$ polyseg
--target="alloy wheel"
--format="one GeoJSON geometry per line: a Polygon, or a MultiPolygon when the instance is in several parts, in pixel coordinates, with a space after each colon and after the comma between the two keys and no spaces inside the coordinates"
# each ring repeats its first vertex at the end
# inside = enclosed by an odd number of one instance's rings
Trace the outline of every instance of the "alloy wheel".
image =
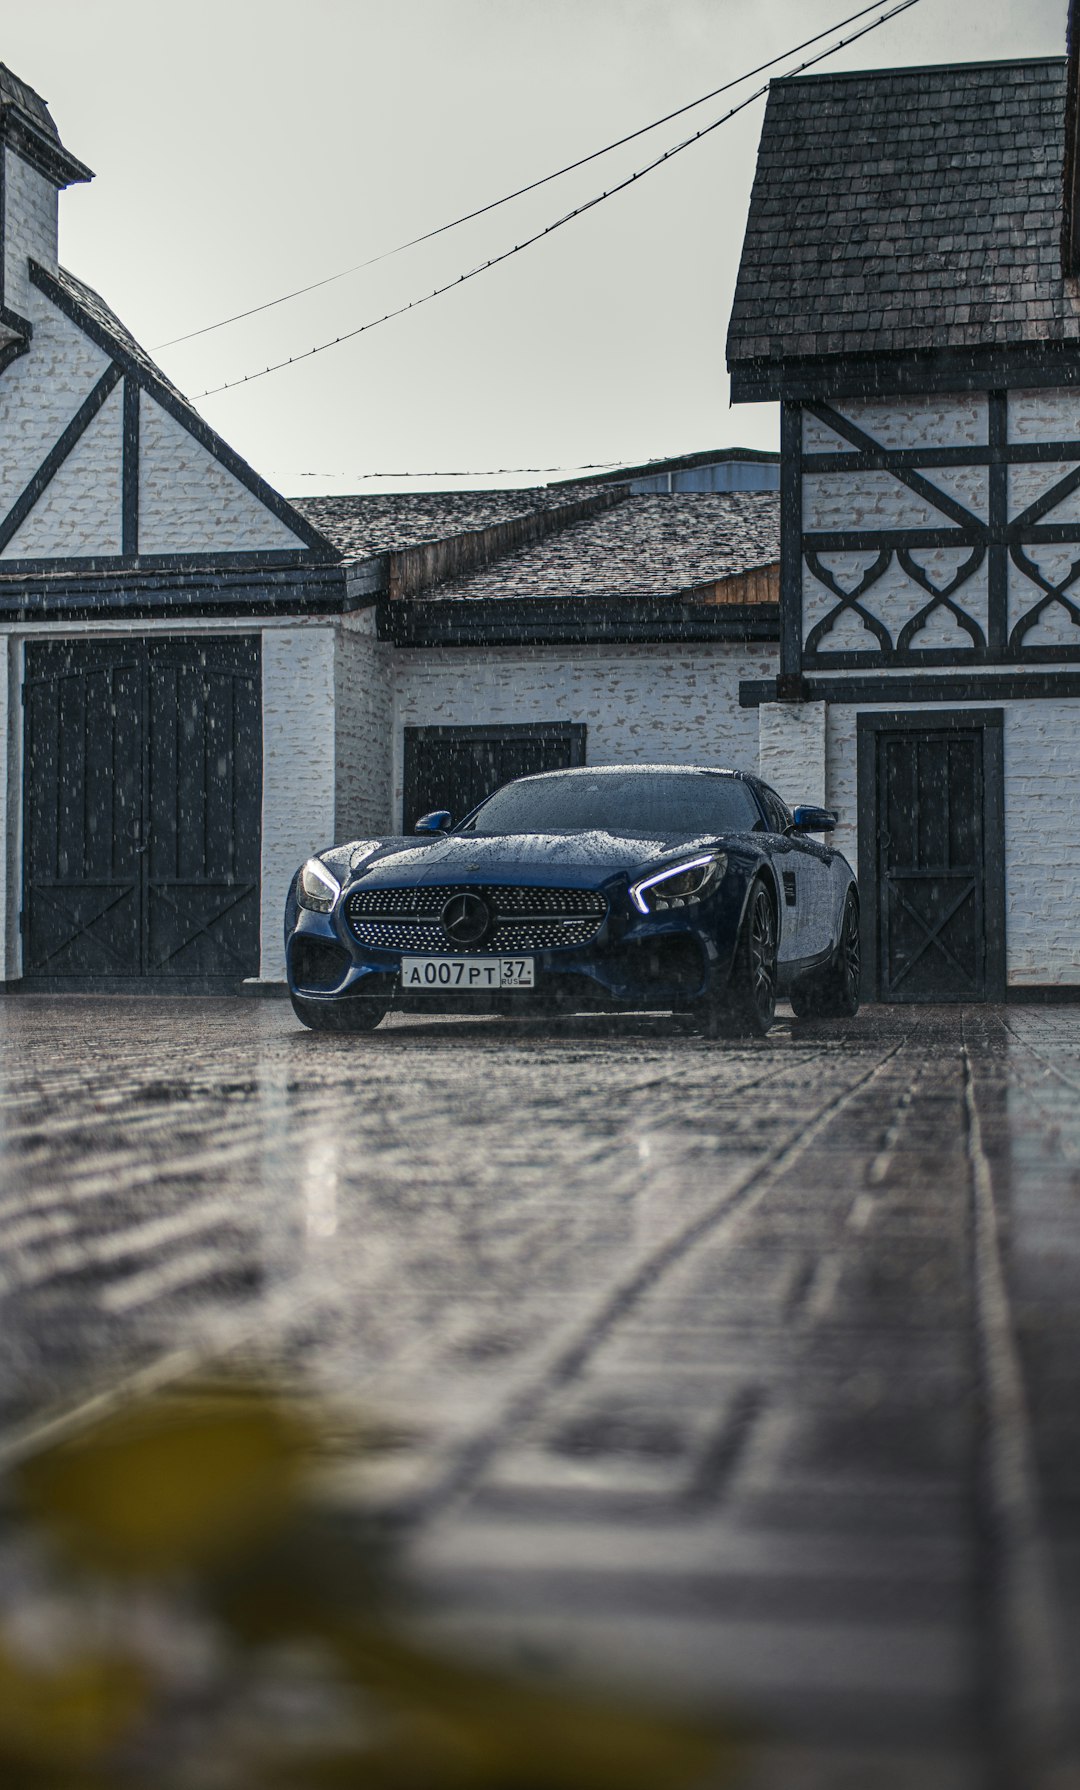
{"type": "Polygon", "coordinates": [[[763,1018],[771,1018],[775,1001],[776,947],[771,905],[764,889],[760,888],[755,897],[751,921],[750,951],[751,993],[754,1005],[763,1018]]]}

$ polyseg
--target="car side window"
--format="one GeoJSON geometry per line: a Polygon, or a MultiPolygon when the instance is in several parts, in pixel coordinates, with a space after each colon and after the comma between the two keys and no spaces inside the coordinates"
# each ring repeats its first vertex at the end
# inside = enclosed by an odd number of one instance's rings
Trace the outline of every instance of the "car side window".
{"type": "Polygon", "coordinates": [[[765,806],[770,832],[783,836],[793,822],[793,814],[769,786],[761,786],[760,792],[765,806]]]}

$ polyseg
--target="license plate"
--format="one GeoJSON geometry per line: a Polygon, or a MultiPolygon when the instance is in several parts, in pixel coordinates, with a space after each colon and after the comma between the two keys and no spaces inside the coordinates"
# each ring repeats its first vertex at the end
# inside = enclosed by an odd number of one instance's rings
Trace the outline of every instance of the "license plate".
{"type": "Polygon", "coordinates": [[[404,956],[401,963],[401,988],[408,992],[481,991],[503,988],[532,988],[534,984],[534,958],[466,958],[404,956]]]}

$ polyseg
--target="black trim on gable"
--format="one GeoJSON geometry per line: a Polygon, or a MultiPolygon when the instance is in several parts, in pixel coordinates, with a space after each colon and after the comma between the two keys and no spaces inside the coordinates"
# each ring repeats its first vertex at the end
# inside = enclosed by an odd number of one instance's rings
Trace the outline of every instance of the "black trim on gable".
{"type": "Polygon", "coordinates": [[[122,553],[125,558],[137,557],[138,552],[140,418],[139,385],[129,376],[125,376],[123,398],[122,525],[122,553]]]}
{"type": "Polygon", "coordinates": [[[30,262],[30,279],[77,327],[115,360],[117,364],[217,461],[307,547],[310,557],[324,563],[339,563],[341,557],[337,550],[174,392],[134,356],[123,341],[97,321],[40,265],[30,262]]]}
{"type": "Polygon", "coordinates": [[[120,368],[113,364],[108,367],[66,427],[0,524],[0,551],[11,541],[75,446],[109,398],[121,378],[120,368]]]}
{"type": "Polygon", "coordinates": [[[780,641],[779,604],[736,605],[690,604],[673,598],[565,598],[387,601],[377,607],[378,636],[402,647],[446,646],[450,647],[601,644],[780,641]]]}

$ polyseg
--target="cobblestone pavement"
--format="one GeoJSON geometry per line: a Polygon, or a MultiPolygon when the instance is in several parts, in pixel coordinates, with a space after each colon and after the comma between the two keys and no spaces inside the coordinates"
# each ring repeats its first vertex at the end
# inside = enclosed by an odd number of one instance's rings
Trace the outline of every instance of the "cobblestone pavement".
{"type": "Polygon", "coordinates": [[[260,1349],[292,1375],[388,1414],[399,1436],[374,1478],[341,1491],[373,1500],[402,1524],[423,1622],[431,1632],[553,1672],[599,1672],[744,1712],[760,1730],[747,1790],[1070,1790],[1080,1782],[1080,1280],[1080,1007],[868,1009],[850,1026],[780,1025],[761,1045],[711,1045],[663,1018],[585,1022],[393,1021],[369,1038],[307,1035],[282,1003],[8,998],[0,1007],[0,1449],[17,1450],[50,1412],[147,1370],[166,1378],[204,1352],[260,1349]]]}

